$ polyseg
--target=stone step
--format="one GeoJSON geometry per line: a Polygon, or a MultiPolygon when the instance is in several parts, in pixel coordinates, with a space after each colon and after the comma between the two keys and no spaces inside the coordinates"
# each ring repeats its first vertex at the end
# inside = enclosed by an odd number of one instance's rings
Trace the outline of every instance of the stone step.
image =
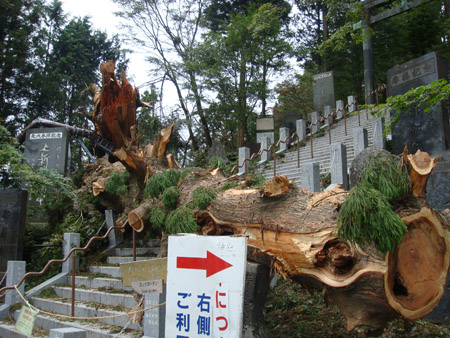
{"type": "MultiPolygon", "coordinates": [[[[140,248],[136,248],[136,255],[142,256],[145,255],[153,256],[158,254],[159,252],[159,247],[144,247],[146,248],[138,247],[140,248]]],[[[118,256],[133,256],[133,249],[131,248],[116,248],[115,251],[115,255],[118,256]]]]}
{"type": "MultiPolygon", "coordinates": [[[[132,287],[127,287],[123,286],[122,280],[113,278],[105,278],[103,277],[93,278],[85,276],[75,276],[75,286],[82,286],[93,289],[108,290],[128,291],[129,292],[133,291],[132,287]]],[[[68,284],[71,284],[71,278],[68,278],[68,284]]]]}
{"type": "MultiPolygon", "coordinates": [[[[64,320],[51,316],[40,313],[36,318],[35,325],[45,330],[50,331],[51,329],[69,327],[77,328],[86,330],[86,338],[112,338],[116,337],[118,332],[117,328],[112,327],[109,325],[101,323],[89,323],[85,321],[81,322],[64,320]]],[[[120,336],[120,338],[135,338],[142,337],[142,331],[131,330],[127,330],[127,332],[123,332],[120,336]]],[[[17,319],[21,310],[17,310],[14,314],[14,318],[17,319]]]]}
{"type": "MultiPolygon", "coordinates": [[[[127,308],[133,308],[136,304],[136,302],[131,294],[116,293],[99,291],[96,289],[87,289],[75,288],[75,301],[92,302],[102,304],[108,306],[121,306],[127,308]]],[[[69,287],[57,287],[59,286],[53,288],[57,295],[62,298],[66,298],[71,299],[72,295],[72,289],[69,287]]]]}
{"type": "MultiPolygon", "coordinates": [[[[91,318],[100,317],[111,317],[113,318],[97,318],[99,322],[115,326],[125,327],[128,321],[126,313],[127,312],[115,310],[108,308],[102,308],[95,304],[95,303],[91,306],[81,302],[75,302],[75,317],[87,317],[91,318]],[[118,317],[113,317],[117,315],[123,315],[118,317]]],[[[47,299],[36,297],[31,297],[31,303],[39,309],[45,311],[65,315],[71,315],[71,303],[67,303],[59,300],[47,299]]],[[[142,330],[142,327],[137,323],[129,323],[127,327],[134,330],[142,330]]]]}
{"type": "MultiPolygon", "coordinates": [[[[134,262],[133,261],[133,257],[123,256],[111,256],[107,257],[107,264],[112,265],[118,265],[122,263],[134,262]]],[[[146,257],[142,257],[138,256],[136,257],[136,261],[148,260],[150,258],[146,257]]]]}
{"type": "Polygon", "coordinates": [[[89,270],[92,274],[101,274],[106,275],[117,278],[121,278],[122,277],[120,267],[116,266],[91,266],[90,265],[89,270]]]}
{"type": "MultiPolygon", "coordinates": [[[[26,338],[26,335],[15,329],[15,325],[12,324],[8,321],[0,321],[0,337],[3,338],[26,338]]],[[[38,336],[33,334],[31,337],[32,338],[44,337],[48,337],[49,333],[47,331],[46,335],[42,335],[38,336]]]]}

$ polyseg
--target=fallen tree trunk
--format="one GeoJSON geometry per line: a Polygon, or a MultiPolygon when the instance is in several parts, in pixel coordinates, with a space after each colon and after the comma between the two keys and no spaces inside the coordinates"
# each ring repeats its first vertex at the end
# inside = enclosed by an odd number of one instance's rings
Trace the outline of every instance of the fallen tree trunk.
{"type": "Polygon", "coordinates": [[[402,207],[396,211],[407,226],[409,231],[394,251],[385,256],[376,251],[375,247],[361,248],[342,241],[336,236],[337,212],[347,195],[347,191],[337,188],[320,194],[313,194],[301,189],[293,189],[281,196],[272,198],[263,196],[259,189],[240,190],[234,189],[226,191],[217,197],[206,211],[199,213],[199,218],[211,234],[211,227],[215,227],[218,233],[231,233],[250,237],[248,243],[254,259],[270,265],[284,276],[289,276],[312,288],[323,288],[325,296],[337,305],[346,318],[348,331],[360,326],[376,329],[383,327],[390,320],[399,315],[408,319],[417,319],[426,315],[436,306],[443,295],[449,266],[450,244],[450,233],[447,223],[436,213],[428,207],[423,199],[411,196],[401,203],[402,207]]]}

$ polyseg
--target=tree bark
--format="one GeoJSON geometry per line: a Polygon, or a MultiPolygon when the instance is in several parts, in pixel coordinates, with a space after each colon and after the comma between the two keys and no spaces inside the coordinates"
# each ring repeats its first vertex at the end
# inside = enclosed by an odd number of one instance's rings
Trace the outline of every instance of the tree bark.
{"type": "Polygon", "coordinates": [[[237,189],[228,190],[218,196],[206,210],[199,213],[198,217],[209,234],[230,233],[249,237],[248,244],[255,260],[269,265],[284,276],[294,278],[310,288],[323,288],[325,297],[337,304],[346,319],[348,331],[360,326],[376,329],[384,327],[387,321],[399,316],[409,319],[418,319],[429,313],[439,302],[443,295],[449,266],[450,248],[450,232],[447,222],[427,206],[424,199],[411,196],[402,202],[397,212],[409,229],[393,253],[383,256],[373,247],[362,248],[340,240],[336,235],[338,209],[349,193],[339,188],[316,195],[300,189],[293,189],[281,196],[267,197],[258,189],[241,190],[237,189]]]}

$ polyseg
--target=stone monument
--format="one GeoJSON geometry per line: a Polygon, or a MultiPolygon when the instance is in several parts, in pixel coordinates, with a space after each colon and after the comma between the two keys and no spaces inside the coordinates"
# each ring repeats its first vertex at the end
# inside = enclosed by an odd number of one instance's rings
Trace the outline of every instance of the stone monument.
{"type": "MultiPolygon", "coordinates": [[[[394,154],[399,154],[403,152],[405,144],[408,147],[409,153],[414,153],[419,150],[427,152],[431,155],[436,155],[441,153],[448,149],[450,144],[450,130],[447,109],[445,105],[439,105],[432,108],[431,112],[428,113],[424,112],[423,107],[412,107],[408,112],[403,114],[398,121],[392,128],[392,145],[394,154]]],[[[443,78],[448,78],[447,68],[443,59],[437,53],[433,52],[392,68],[387,73],[389,95],[392,96],[403,94],[411,89],[428,84],[436,80],[443,78]]]]}
{"type": "Polygon", "coordinates": [[[27,191],[19,189],[7,189],[3,190],[0,190],[0,272],[2,275],[6,272],[8,261],[17,261],[22,260],[25,228],[27,197],[27,191]]]}
{"type": "Polygon", "coordinates": [[[323,112],[325,106],[330,106],[333,110],[335,107],[334,77],[332,71],[324,72],[324,73],[317,74],[313,76],[313,94],[314,110],[316,111],[323,112]]]}
{"type": "Polygon", "coordinates": [[[65,175],[67,171],[68,159],[68,131],[64,128],[39,128],[27,130],[25,144],[25,157],[30,165],[35,169],[43,167],[49,169],[56,169],[60,174],[65,175]]]}
{"type": "Polygon", "coordinates": [[[261,144],[266,137],[270,139],[270,144],[274,144],[275,142],[274,125],[274,118],[272,117],[267,117],[263,118],[258,118],[256,121],[256,137],[257,143],[261,144]]]}

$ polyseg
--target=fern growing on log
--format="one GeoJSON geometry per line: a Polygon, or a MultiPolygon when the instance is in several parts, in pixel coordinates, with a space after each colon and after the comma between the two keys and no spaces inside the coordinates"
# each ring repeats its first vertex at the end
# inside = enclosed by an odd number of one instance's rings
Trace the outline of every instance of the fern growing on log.
{"type": "Polygon", "coordinates": [[[363,171],[361,181],[352,189],[339,210],[338,221],[338,236],[343,239],[357,244],[363,247],[369,244],[373,243],[380,252],[385,253],[394,249],[396,244],[400,242],[407,229],[399,216],[395,214],[391,203],[407,195],[410,191],[410,181],[406,169],[400,167],[397,156],[392,155],[380,157],[373,157],[363,171]]]}
{"type": "Polygon", "coordinates": [[[165,229],[167,234],[186,233],[192,233],[198,230],[199,226],[196,221],[193,210],[185,206],[182,206],[173,211],[167,216],[165,224],[165,229]]]}
{"type": "Polygon", "coordinates": [[[199,187],[195,188],[192,194],[194,205],[200,210],[205,210],[212,201],[213,201],[217,194],[216,193],[213,189],[206,187],[199,187]]]}

